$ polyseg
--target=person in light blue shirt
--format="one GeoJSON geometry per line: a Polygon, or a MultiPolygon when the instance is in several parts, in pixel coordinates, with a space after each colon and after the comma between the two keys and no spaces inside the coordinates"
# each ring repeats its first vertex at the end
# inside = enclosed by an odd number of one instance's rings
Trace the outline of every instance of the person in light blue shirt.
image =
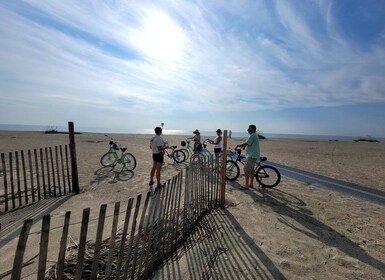
{"type": "Polygon", "coordinates": [[[244,186],[239,189],[246,190],[250,188],[253,188],[254,174],[254,168],[256,160],[260,157],[260,153],[259,138],[257,133],[256,132],[256,127],[254,124],[250,124],[248,128],[248,132],[250,135],[246,142],[236,145],[235,149],[239,149],[237,148],[240,147],[244,149],[246,146],[246,158],[244,167],[245,181],[245,186],[244,186]]]}

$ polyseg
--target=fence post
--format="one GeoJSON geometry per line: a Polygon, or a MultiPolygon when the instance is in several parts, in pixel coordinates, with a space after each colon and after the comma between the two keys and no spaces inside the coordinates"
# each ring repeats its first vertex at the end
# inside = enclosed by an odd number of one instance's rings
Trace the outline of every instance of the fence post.
{"type": "Polygon", "coordinates": [[[223,208],[225,207],[225,184],[226,176],[225,178],[226,169],[227,151],[227,135],[228,131],[224,129],[223,144],[222,162],[221,173],[221,180],[220,199],[220,207],[223,208]]]}
{"type": "Polygon", "coordinates": [[[71,162],[72,174],[72,188],[75,194],[79,194],[80,190],[79,189],[79,185],[78,172],[76,156],[75,138],[74,135],[74,123],[72,122],[68,122],[69,133],[70,147],[71,162]]]}

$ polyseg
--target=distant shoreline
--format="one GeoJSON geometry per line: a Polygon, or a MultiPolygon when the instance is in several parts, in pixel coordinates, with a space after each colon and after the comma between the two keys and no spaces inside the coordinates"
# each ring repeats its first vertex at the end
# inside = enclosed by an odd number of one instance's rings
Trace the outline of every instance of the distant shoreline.
{"type": "MultiPolygon", "coordinates": [[[[369,136],[347,136],[325,135],[290,134],[268,133],[261,133],[268,139],[299,139],[312,140],[335,141],[354,141],[358,140],[365,141],[376,140],[381,141],[385,141],[385,137],[369,136]]],[[[64,134],[68,133],[68,127],[64,126],[54,126],[32,125],[18,125],[0,124],[0,131],[9,131],[32,132],[44,132],[51,129],[53,127],[57,130],[56,134],[64,134]]],[[[128,129],[120,131],[116,129],[104,128],[75,127],[76,134],[87,133],[116,134],[154,134],[153,129],[128,129]]],[[[186,130],[171,130],[164,127],[163,135],[192,135],[192,131],[186,130]]],[[[249,135],[245,132],[238,132],[232,131],[232,137],[237,138],[243,138],[249,135]]],[[[205,137],[216,136],[215,131],[201,131],[201,135],[205,137]]]]}

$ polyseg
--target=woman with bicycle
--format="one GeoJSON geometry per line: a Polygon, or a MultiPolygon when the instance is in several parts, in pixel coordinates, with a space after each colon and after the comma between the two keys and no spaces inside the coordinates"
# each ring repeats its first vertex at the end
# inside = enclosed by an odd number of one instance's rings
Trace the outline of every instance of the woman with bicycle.
{"type": "Polygon", "coordinates": [[[163,140],[160,136],[162,133],[162,128],[157,126],[154,130],[156,135],[150,140],[150,146],[152,150],[153,164],[153,166],[150,173],[150,180],[149,185],[152,186],[155,182],[153,181],[154,175],[155,175],[157,182],[157,187],[163,186],[160,182],[160,173],[164,160],[164,151],[169,147],[165,145],[163,140]]]}
{"type": "Polygon", "coordinates": [[[192,139],[194,141],[194,145],[193,149],[194,153],[197,152],[201,151],[202,150],[201,137],[200,132],[197,128],[195,131],[193,131],[194,136],[192,137],[186,138],[188,139],[192,139]]]}
{"type": "Polygon", "coordinates": [[[219,168],[219,156],[222,151],[222,143],[221,145],[222,139],[222,133],[221,129],[217,129],[216,131],[217,135],[213,140],[209,139],[204,140],[209,143],[214,145],[214,150],[215,160],[217,168],[219,168]]]}
{"type": "Polygon", "coordinates": [[[250,124],[248,128],[248,132],[250,135],[246,142],[236,145],[235,149],[237,150],[239,147],[244,149],[246,146],[246,159],[244,167],[245,181],[245,186],[239,188],[242,190],[248,190],[249,188],[253,188],[254,174],[254,168],[256,160],[260,157],[260,153],[259,138],[257,133],[256,132],[256,127],[254,124],[250,124]]]}

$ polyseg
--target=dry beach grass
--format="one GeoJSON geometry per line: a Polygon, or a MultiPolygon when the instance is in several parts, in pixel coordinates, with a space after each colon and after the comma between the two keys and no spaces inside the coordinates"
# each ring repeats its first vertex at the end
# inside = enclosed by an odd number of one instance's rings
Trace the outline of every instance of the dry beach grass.
{"type": "MultiPolygon", "coordinates": [[[[205,279],[209,277],[216,279],[302,279],[385,279],[385,210],[384,206],[342,193],[299,182],[285,177],[277,188],[269,190],[239,191],[238,186],[244,183],[242,177],[236,182],[226,184],[226,209],[218,210],[204,218],[191,240],[190,248],[181,251],[177,260],[170,260],[164,268],[155,274],[156,279],[205,279]]],[[[261,152],[271,161],[380,190],[385,191],[385,142],[323,141],[299,139],[267,139],[261,141],[261,152]]],[[[116,172],[101,173],[99,159],[107,148],[107,138],[102,134],[84,133],[75,135],[81,193],[71,198],[52,211],[52,217],[62,216],[65,211],[70,210],[80,217],[82,208],[89,207],[97,210],[101,204],[124,200],[148,191],[149,172],[152,164],[149,143],[150,135],[116,134],[112,136],[135,156],[138,162],[131,177],[121,179],[116,172]]],[[[68,134],[45,134],[41,132],[24,132],[2,131],[0,135],[0,153],[53,146],[68,143],[68,134]]],[[[2,258],[0,273],[6,270],[12,262],[16,242],[12,241],[0,249],[2,258]]],[[[186,165],[175,166],[168,158],[161,175],[164,180],[169,179],[186,165]]],[[[179,145],[187,136],[164,135],[170,144],[179,145]]],[[[228,146],[232,147],[245,139],[229,139],[228,146]]]]}

